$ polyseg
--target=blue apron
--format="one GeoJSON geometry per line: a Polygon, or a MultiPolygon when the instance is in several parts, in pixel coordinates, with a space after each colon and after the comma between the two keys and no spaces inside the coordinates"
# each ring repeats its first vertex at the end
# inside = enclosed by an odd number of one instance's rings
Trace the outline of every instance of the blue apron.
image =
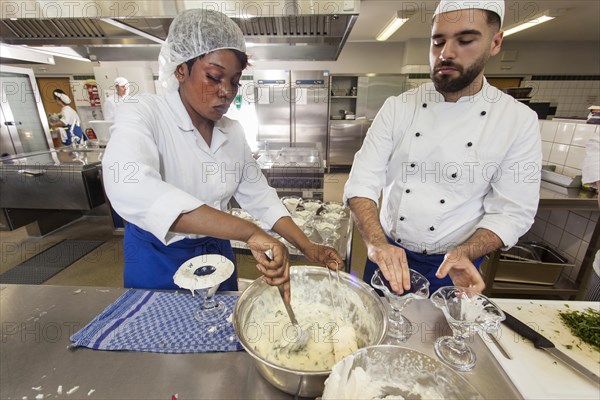
{"type": "Polygon", "coordinates": [[[72,144],[72,136],[77,136],[80,140],[80,144],[81,142],[89,140],[79,125],[75,124],[71,124],[73,125],[66,125],[65,128],[67,133],[67,137],[63,144],[68,146],[72,144]]]}
{"type": "MultiPolygon", "coordinates": [[[[133,288],[172,290],[182,289],[173,283],[173,276],[179,267],[186,261],[194,257],[205,254],[221,254],[233,262],[235,267],[235,260],[230,241],[211,237],[206,237],[199,239],[184,239],[166,246],[153,235],[131,223],[126,223],[124,239],[124,288],[133,288]]],[[[219,291],[237,291],[237,272],[235,268],[233,275],[219,286],[219,291]]]]}
{"type": "MultiPolygon", "coordinates": [[[[442,286],[452,286],[453,283],[449,276],[449,275],[442,279],[437,278],[435,274],[443,261],[445,254],[439,254],[427,255],[410,251],[404,248],[388,237],[388,242],[398,247],[403,248],[406,254],[409,268],[414,270],[420,273],[427,278],[430,283],[430,295],[442,286]]],[[[369,284],[371,284],[371,279],[375,272],[379,268],[379,266],[367,258],[364,271],[363,280],[369,284]]],[[[482,257],[472,262],[478,269],[484,258],[482,257]]],[[[379,294],[383,295],[380,291],[376,289],[379,294]]]]}

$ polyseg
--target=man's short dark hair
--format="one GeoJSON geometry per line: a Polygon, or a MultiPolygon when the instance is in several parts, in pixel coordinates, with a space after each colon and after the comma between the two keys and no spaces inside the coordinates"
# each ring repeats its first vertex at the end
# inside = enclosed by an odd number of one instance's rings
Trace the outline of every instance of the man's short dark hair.
{"type": "Polygon", "coordinates": [[[492,11],[488,10],[482,10],[485,12],[486,16],[486,21],[489,26],[494,30],[494,34],[500,30],[500,26],[501,24],[499,15],[492,11]]]}

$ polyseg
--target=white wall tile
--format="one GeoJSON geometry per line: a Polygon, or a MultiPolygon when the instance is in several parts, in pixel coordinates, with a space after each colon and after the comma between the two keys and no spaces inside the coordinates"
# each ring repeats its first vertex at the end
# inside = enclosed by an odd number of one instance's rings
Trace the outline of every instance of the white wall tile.
{"type": "Polygon", "coordinates": [[[584,157],[585,159],[586,152],[584,147],[572,146],[568,146],[570,147],[568,153],[565,164],[567,166],[573,168],[581,169],[582,168],[584,157]]]}
{"type": "Polygon", "coordinates": [[[568,210],[552,210],[549,217],[548,222],[562,229],[566,226],[566,224],[569,212],[568,210]]]}
{"type": "Polygon", "coordinates": [[[547,141],[542,141],[542,149],[543,161],[548,161],[550,156],[551,148],[552,150],[552,144],[554,143],[547,141]]]}
{"type": "Polygon", "coordinates": [[[542,125],[541,128],[541,137],[543,141],[554,142],[554,140],[559,123],[556,121],[549,120],[545,120],[542,125]]]}
{"type": "Polygon", "coordinates": [[[574,213],[587,219],[589,219],[591,214],[591,211],[586,211],[576,210],[578,211],[573,211],[574,213]]]}
{"type": "MultiPolygon", "coordinates": [[[[531,229],[530,230],[531,233],[538,236],[539,237],[543,237],[546,228],[547,222],[538,218],[536,218],[534,223],[531,229]]],[[[587,226],[587,219],[586,221],[586,228],[587,226]]],[[[584,228],[584,233],[585,231],[585,226],[584,228]]]]}
{"type": "Polygon", "coordinates": [[[592,234],[595,228],[596,224],[596,222],[591,220],[590,219],[587,225],[586,230],[582,238],[583,240],[588,242],[591,240],[592,234]]]}
{"type": "Polygon", "coordinates": [[[590,220],[597,222],[599,218],[600,214],[600,212],[596,211],[593,211],[590,216],[590,220]]]}
{"type": "Polygon", "coordinates": [[[570,123],[562,122],[558,125],[554,141],[557,143],[570,144],[573,137],[576,125],[575,123],[570,123]]]}
{"type": "Polygon", "coordinates": [[[570,212],[568,216],[567,221],[565,227],[565,231],[575,236],[581,240],[584,236],[589,220],[572,212],[570,212]]]}
{"type": "Polygon", "coordinates": [[[565,231],[562,235],[559,245],[559,249],[568,255],[571,262],[575,260],[578,253],[581,242],[581,240],[575,236],[565,231]]]}
{"type": "Polygon", "coordinates": [[[587,248],[589,245],[589,243],[585,241],[581,241],[580,247],[578,253],[576,257],[577,260],[583,261],[584,258],[587,250],[587,248]]]}
{"type": "Polygon", "coordinates": [[[569,146],[565,144],[559,144],[555,143],[552,147],[549,159],[548,159],[551,164],[562,165],[565,163],[568,153],[569,146]]]}
{"type": "Polygon", "coordinates": [[[597,125],[579,123],[576,126],[573,137],[571,143],[573,145],[585,147],[590,138],[595,132],[597,125]]]}
{"type": "Polygon", "coordinates": [[[570,272],[570,279],[574,282],[580,270],[581,264],[581,262],[576,262],[575,265],[570,272]]]}
{"type": "Polygon", "coordinates": [[[548,224],[544,234],[544,241],[554,246],[558,247],[560,243],[560,241],[563,231],[561,228],[551,225],[553,224],[548,224]]]}
{"type": "Polygon", "coordinates": [[[574,168],[568,167],[565,166],[563,169],[562,174],[570,177],[574,177],[578,175],[581,175],[581,169],[574,168]]]}
{"type": "Polygon", "coordinates": [[[536,216],[536,220],[539,219],[547,222],[550,216],[550,210],[546,209],[539,209],[536,216]]]}

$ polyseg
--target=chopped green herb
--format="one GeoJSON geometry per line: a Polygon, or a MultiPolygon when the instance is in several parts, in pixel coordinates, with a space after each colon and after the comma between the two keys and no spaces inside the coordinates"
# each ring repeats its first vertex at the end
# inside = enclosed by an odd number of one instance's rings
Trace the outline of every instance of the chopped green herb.
{"type": "Polygon", "coordinates": [[[554,360],[553,364],[557,365],[557,362],[555,361],[554,360]]]}
{"type": "Polygon", "coordinates": [[[563,305],[567,308],[570,308],[569,304],[564,303],[566,304],[563,305]]]}
{"type": "Polygon", "coordinates": [[[565,347],[570,350],[574,347],[571,345],[566,345],[565,347]]]}
{"type": "Polygon", "coordinates": [[[517,310],[522,310],[522,307],[521,306],[517,306],[517,310]]]}
{"type": "Polygon", "coordinates": [[[600,351],[600,311],[588,308],[583,311],[574,311],[560,312],[559,315],[563,323],[570,329],[572,334],[578,338],[594,347],[596,351],[600,351]]]}

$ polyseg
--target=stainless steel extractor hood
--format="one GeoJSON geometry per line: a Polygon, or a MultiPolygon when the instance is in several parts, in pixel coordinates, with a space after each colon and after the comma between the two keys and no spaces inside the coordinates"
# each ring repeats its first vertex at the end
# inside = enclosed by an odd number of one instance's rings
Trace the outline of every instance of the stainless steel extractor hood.
{"type": "Polygon", "coordinates": [[[336,60],[358,16],[360,0],[331,1],[299,0],[223,1],[192,1],[182,0],[160,1],[153,0],[133,2],[129,0],[87,1],[76,2],[69,1],[24,1],[2,4],[0,18],[0,32],[1,42],[13,45],[24,45],[34,47],[69,46],[83,57],[99,61],[156,60],[160,43],[166,38],[171,21],[183,10],[193,8],[209,8],[224,12],[238,24],[244,33],[253,60],[336,60]]]}

